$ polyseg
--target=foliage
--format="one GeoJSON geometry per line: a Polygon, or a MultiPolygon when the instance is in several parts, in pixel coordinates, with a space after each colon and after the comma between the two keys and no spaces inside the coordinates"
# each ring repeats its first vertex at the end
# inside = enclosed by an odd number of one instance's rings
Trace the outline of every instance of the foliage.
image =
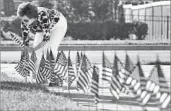
{"type": "Polygon", "coordinates": [[[38,0],[38,2],[39,6],[49,8],[49,9],[53,8],[54,5],[52,4],[51,0],[38,0]]]}
{"type": "Polygon", "coordinates": [[[14,3],[14,1],[12,0],[3,0],[3,4],[5,16],[10,16],[14,14],[15,9],[13,8],[15,8],[14,3]]]}
{"type": "Polygon", "coordinates": [[[112,15],[112,12],[111,7],[112,9],[111,4],[114,3],[110,0],[99,0],[101,1],[97,0],[94,0],[92,4],[92,8],[93,6],[92,10],[95,14],[95,20],[99,20],[102,21],[110,19],[112,17],[111,13],[112,15]]]}
{"type": "Polygon", "coordinates": [[[9,19],[11,20],[2,20],[1,23],[3,27],[3,29],[2,27],[3,31],[7,32],[8,31],[9,31],[13,32],[19,35],[20,37],[21,35],[21,19],[16,16],[13,16],[9,19]]]}
{"type": "Polygon", "coordinates": [[[145,23],[137,21],[138,22],[133,22],[134,26],[135,24],[135,30],[136,28],[135,34],[138,38],[138,40],[144,40],[146,36],[148,33],[147,34],[148,30],[148,25],[145,23]]]}
{"type": "Polygon", "coordinates": [[[126,23],[122,24],[111,21],[106,21],[108,22],[102,22],[104,23],[99,22],[83,23],[69,23],[68,26],[69,26],[67,34],[68,36],[72,36],[76,41],[78,39],[83,40],[110,40],[111,38],[124,40],[125,39],[129,39],[129,34],[134,33],[134,24],[132,23],[126,23]]]}
{"type": "Polygon", "coordinates": [[[73,22],[77,21],[77,17],[74,12],[74,8],[70,6],[72,5],[71,4],[69,0],[57,0],[58,4],[57,2],[56,6],[53,7],[55,8],[61,12],[67,19],[67,21],[72,22],[73,22]]]}

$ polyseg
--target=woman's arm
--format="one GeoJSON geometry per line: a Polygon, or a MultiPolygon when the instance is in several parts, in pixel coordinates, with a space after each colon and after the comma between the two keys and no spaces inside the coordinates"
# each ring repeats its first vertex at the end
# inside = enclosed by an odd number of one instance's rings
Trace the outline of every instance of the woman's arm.
{"type": "Polygon", "coordinates": [[[25,25],[22,21],[21,23],[21,27],[22,33],[23,43],[25,46],[29,46],[29,30],[26,25],[26,23],[25,25]]]}
{"type": "Polygon", "coordinates": [[[32,50],[36,50],[35,51],[39,49],[45,45],[46,43],[50,38],[50,28],[49,30],[50,23],[47,12],[43,11],[41,11],[38,16],[38,21],[40,24],[42,28],[43,32],[43,40],[32,50]]]}

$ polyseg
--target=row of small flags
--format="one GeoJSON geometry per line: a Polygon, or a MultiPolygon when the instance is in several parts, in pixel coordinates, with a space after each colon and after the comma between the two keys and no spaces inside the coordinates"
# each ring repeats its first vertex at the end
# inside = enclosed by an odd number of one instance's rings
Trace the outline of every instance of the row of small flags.
{"type": "MultiPolygon", "coordinates": [[[[109,89],[114,98],[118,100],[120,99],[120,93],[130,94],[134,94],[134,99],[142,106],[149,104],[157,104],[161,108],[165,108],[169,106],[170,100],[170,94],[168,85],[161,68],[159,59],[156,60],[156,64],[151,71],[149,77],[145,77],[140,62],[139,57],[137,57],[137,62],[135,65],[131,60],[127,53],[126,55],[125,64],[122,63],[115,53],[114,58],[113,64],[112,66],[107,57],[103,51],[102,60],[102,80],[107,81],[110,85],[109,89]]],[[[30,76],[30,72],[32,72],[35,79],[37,83],[43,83],[49,79],[51,85],[53,83],[58,83],[57,85],[62,87],[65,80],[68,81],[68,88],[70,88],[75,79],[77,84],[77,89],[82,90],[86,93],[86,92],[90,92],[89,91],[95,95],[95,102],[98,103],[99,97],[99,69],[96,65],[92,65],[91,63],[85,54],[79,53],[77,50],[76,61],[76,73],[74,70],[70,56],[70,52],[69,50],[68,59],[65,55],[63,51],[58,52],[56,59],[55,59],[51,50],[46,52],[46,59],[44,53],[42,56],[38,70],[37,75],[35,65],[37,59],[36,57],[36,53],[33,51],[30,58],[28,51],[25,47],[21,54],[21,58],[19,64],[15,68],[18,73],[25,77],[30,76]]]]}

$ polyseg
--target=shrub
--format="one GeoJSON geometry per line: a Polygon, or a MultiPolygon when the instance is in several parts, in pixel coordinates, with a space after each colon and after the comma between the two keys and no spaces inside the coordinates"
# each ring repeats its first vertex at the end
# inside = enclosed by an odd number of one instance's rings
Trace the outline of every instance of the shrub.
{"type": "Polygon", "coordinates": [[[6,32],[9,31],[13,32],[19,35],[20,37],[21,35],[21,21],[17,16],[13,16],[12,18],[11,16],[11,20],[4,20],[0,22],[4,25],[3,26],[2,30],[6,32]]]}
{"type": "Polygon", "coordinates": [[[148,25],[146,23],[140,22],[136,22],[132,23],[136,26],[134,26],[136,30],[135,33],[135,34],[138,38],[138,40],[144,40],[146,36],[148,33],[147,34],[148,30],[148,25]]]}
{"type": "Polygon", "coordinates": [[[72,36],[75,40],[79,39],[84,40],[110,40],[111,38],[124,40],[129,38],[129,34],[133,32],[133,30],[134,24],[130,23],[125,23],[121,24],[111,21],[107,21],[109,22],[99,23],[69,23],[68,26],[68,30],[67,34],[68,36],[72,36]]]}

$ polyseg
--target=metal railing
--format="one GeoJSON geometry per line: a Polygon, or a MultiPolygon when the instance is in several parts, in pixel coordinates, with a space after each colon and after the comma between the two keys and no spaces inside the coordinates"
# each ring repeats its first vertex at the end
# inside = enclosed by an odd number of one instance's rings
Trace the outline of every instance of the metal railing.
{"type": "Polygon", "coordinates": [[[148,15],[136,15],[130,14],[132,15],[125,15],[125,22],[132,22],[137,21],[146,23],[148,26],[148,34],[146,38],[146,40],[157,40],[161,41],[166,40],[170,40],[171,36],[171,30],[170,26],[171,22],[170,16],[164,16],[148,15]]]}

